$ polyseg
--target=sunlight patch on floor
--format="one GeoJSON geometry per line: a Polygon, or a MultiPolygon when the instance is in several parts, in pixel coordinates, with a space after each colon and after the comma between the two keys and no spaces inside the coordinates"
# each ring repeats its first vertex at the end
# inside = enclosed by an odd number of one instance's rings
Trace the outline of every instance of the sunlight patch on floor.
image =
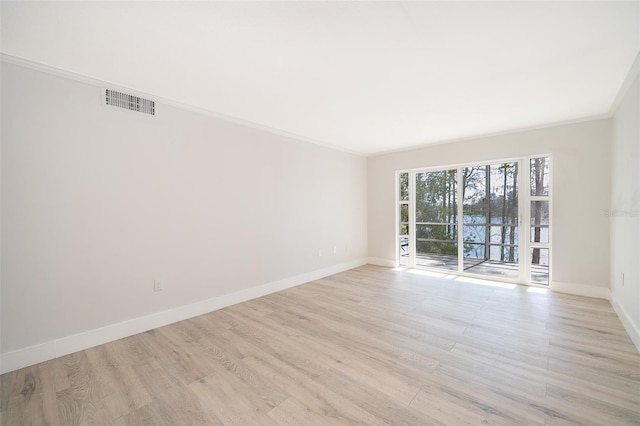
{"type": "Polygon", "coordinates": [[[516,288],[517,286],[516,284],[482,279],[471,278],[467,277],[458,277],[454,279],[461,282],[479,285],[495,287],[501,288],[512,289],[516,288]]]}
{"type": "Polygon", "coordinates": [[[527,292],[532,293],[547,294],[549,290],[545,288],[535,287],[528,287],[527,292]]]}
{"type": "Polygon", "coordinates": [[[434,278],[445,279],[455,279],[456,277],[457,276],[451,274],[431,271],[422,270],[418,269],[407,269],[406,272],[416,275],[426,276],[434,278]]]}
{"type": "MultiPolygon", "coordinates": [[[[486,279],[466,277],[448,273],[411,268],[399,266],[392,269],[394,271],[405,272],[410,274],[423,276],[440,279],[453,280],[465,283],[509,289],[515,289],[519,285],[511,283],[486,279]]],[[[528,291],[540,293],[546,293],[546,289],[531,287],[532,288],[528,291]]]]}

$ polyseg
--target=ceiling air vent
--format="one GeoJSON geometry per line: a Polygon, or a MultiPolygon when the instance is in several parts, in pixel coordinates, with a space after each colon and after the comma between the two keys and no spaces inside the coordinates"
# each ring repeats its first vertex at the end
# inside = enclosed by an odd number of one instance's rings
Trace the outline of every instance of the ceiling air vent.
{"type": "Polygon", "coordinates": [[[151,115],[156,115],[156,110],[155,101],[116,91],[108,89],[105,89],[105,104],[151,115]]]}

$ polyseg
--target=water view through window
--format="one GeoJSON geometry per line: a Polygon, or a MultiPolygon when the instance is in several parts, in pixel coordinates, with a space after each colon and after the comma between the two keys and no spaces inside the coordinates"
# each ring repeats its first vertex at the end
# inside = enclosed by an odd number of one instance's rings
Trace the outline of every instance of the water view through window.
{"type": "Polygon", "coordinates": [[[516,280],[521,279],[531,283],[549,284],[550,218],[549,161],[546,156],[522,161],[514,161],[435,170],[404,172],[399,173],[399,265],[404,266],[415,266],[493,276],[516,280]],[[523,236],[520,235],[523,216],[528,218],[523,236]],[[527,188],[523,199],[520,195],[521,187],[527,188]],[[522,271],[528,272],[527,277],[522,276],[522,271]],[[520,250],[523,243],[526,250],[520,250]]]}

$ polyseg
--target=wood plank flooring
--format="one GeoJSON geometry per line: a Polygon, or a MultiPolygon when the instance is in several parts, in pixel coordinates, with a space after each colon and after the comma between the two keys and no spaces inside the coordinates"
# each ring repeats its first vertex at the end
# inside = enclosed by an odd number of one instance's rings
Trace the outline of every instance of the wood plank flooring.
{"type": "Polygon", "coordinates": [[[551,293],[543,294],[527,291],[527,287],[504,288],[473,284],[373,266],[365,266],[301,286],[0,376],[0,416],[2,425],[152,424],[157,425],[287,425],[382,424],[405,425],[521,424],[544,425],[586,424],[609,425],[640,424],[640,356],[607,301],[551,293]]]}

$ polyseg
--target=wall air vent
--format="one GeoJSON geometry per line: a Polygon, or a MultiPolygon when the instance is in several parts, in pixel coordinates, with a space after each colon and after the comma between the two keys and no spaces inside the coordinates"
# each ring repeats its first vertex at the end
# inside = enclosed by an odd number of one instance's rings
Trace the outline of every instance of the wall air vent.
{"type": "Polygon", "coordinates": [[[106,105],[117,107],[152,115],[156,115],[156,108],[155,101],[108,89],[105,89],[104,96],[105,94],[104,100],[106,105]]]}

